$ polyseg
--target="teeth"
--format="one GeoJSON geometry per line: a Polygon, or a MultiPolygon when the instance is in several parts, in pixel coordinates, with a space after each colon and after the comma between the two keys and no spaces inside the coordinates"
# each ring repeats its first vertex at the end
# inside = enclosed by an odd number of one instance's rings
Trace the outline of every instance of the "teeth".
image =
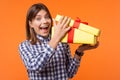
{"type": "Polygon", "coordinates": [[[40,29],[47,29],[49,27],[40,27],[40,29]]]}

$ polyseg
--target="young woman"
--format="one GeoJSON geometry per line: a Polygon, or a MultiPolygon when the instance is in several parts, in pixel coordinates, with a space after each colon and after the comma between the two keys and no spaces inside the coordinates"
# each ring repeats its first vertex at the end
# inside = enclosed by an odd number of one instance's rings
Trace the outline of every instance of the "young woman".
{"type": "Polygon", "coordinates": [[[53,20],[52,19],[51,15],[48,9],[44,4],[40,3],[36,4],[33,4],[29,9],[27,13],[26,20],[26,29],[27,39],[24,41],[20,43],[19,47],[20,55],[27,69],[28,75],[30,80],[68,80],[68,79],[73,77],[76,73],[80,64],[81,56],[83,55],[83,51],[96,48],[97,46],[92,47],[89,45],[87,45],[79,46],[76,50],[74,57],[71,56],[70,48],[68,43],[61,43],[60,41],[70,29],[70,28],[68,25],[68,24],[70,20],[71,19],[66,16],[62,17],[58,23],[57,23],[53,20]],[[54,35],[52,38],[50,37],[51,33],[51,27],[54,26],[55,28],[54,35]],[[53,22],[54,24],[54,25],[52,24],[53,22]]]}

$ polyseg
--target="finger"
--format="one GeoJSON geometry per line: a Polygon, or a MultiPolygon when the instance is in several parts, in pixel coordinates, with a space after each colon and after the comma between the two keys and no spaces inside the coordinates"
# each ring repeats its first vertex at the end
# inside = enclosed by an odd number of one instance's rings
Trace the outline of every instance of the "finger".
{"type": "Polygon", "coordinates": [[[65,32],[68,32],[71,28],[72,27],[67,27],[65,30],[65,32]]]}
{"type": "Polygon", "coordinates": [[[83,44],[79,46],[79,48],[82,47],[86,48],[90,46],[89,44],[83,44]]]}
{"type": "Polygon", "coordinates": [[[82,46],[88,46],[90,44],[82,44],[82,46]]]}
{"type": "Polygon", "coordinates": [[[68,19],[68,18],[69,17],[65,16],[61,24],[61,26],[64,26],[68,19]]]}
{"type": "Polygon", "coordinates": [[[98,47],[99,45],[99,43],[98,40],[94,47],[98,47]]]}
{"type": "Polygon", "coordinates": [[[99,46],[99,42],[96,42],[98,43],[93,46],[90,46],[89,49],[94,49],[98,47],[99,46]]]}
{"type": "Polygon", "coordinates": [[[52,18],[54,27],[56,27],[56,22],[54,18],[53,19],[52,18]]]}
{"type": "Polygon", "coordinates": [[[64,27],[68,27],[71,19],[70,16],[67,20],[67,21],[64,26],[64,27]]]}
{"type": "Polygon", "coordinates": [[[64,18],[64,16],[62,16],[58,22],[58,24],[61,24],[64,18]]]}

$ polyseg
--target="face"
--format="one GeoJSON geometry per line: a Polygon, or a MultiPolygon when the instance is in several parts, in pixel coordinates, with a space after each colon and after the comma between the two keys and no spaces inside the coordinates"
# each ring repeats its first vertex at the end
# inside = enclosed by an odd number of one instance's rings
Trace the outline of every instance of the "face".
{"type": "Polygon", "coordinates": [[[43,37],[47,37],[50,31],[51,25],[51,20],[48,14],[45,10],[40,10],[32,21],[29,21],[29,23],[30,27],[34,29],[37,34],[43,36],[43,37]]]}

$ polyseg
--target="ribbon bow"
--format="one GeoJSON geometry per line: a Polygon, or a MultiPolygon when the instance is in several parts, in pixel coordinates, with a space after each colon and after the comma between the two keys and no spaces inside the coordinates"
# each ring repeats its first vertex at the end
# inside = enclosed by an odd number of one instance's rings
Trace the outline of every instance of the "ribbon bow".
{"type": "Polygon", "coordinates": [[[76,20],[75,20],[73,25],[68,33],[68,38],[67,42],[72,43],[73,43],[74,35],[75,28],[77,28],[78,30],[80,23],[82,23],[88,25],[88,23],[86,22],[80,22],[82,21],[78,18],[80,17],[77,17],[76,20]]]}
{"type": "Polygon", "coordinates": [[[88,23],[87,22],[83,22],[78,18],[80,17],[76,17],[76,19],[73,25],[73,28],[77,28],[78,30],[80,23],[82,23],[88,25],[88,23]]]}

